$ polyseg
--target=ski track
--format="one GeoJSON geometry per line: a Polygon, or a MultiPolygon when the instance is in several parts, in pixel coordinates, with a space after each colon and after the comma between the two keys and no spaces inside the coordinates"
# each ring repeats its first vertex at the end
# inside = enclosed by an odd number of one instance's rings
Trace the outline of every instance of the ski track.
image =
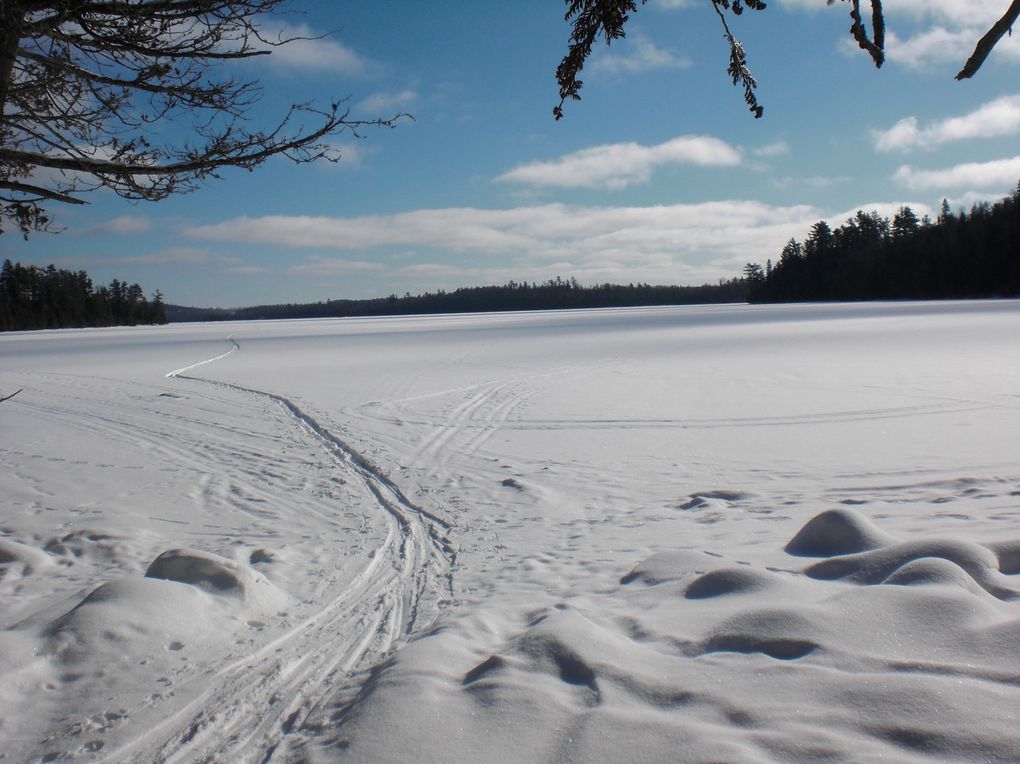
{"type": "Polygon", "coordinates": [[[643,418],[637,417],[586,419],[514,418],[514,414],[541,389],[532,387],[539,379],[564,375],[576,370],[565,368],[541,374],[526,374],[509,381],[495,381],[408,397],[371,401],[344,411],[350,415],[381,423],[415,425],[432,429],[432,434],[426,437],[409,457],[411,463],[444,461],[452,439],[468,437],[471,431],[477,431],[478,435],[456,445],[457,454],[473,453],[499,429],[523,431],[569,429],[605,430],[640,429],[713,430],[724,428],[787,427],[901,419],[975,412],[999,408],[1018,408],[1012,399],[1000,396],[981,400],[914,393],[912,397],[931,401],[918,404],[870,409],[837,410],[788,415],[715,418],[643,418]],[[435,412],[417,410],[409,404],[452,394],[467,396],[442,419],[437,419],[435,412]]]}
{"type": "Polygon", "coordinates": [[[435,480],[454,454],[460,460],[473,456],[495,435],[504,429],[525,429],[527,425],[515,420],[515,415],[526,408],[528,402],[547,388],[542,382],[580,372],[575,367],[563,367],[548,371],[517,374],[507,381],[495,380],[423,394],[372,401],[345,409],[346,415],[375,423],[398,424],[415,424],[430,431],[406,457],[406,467],[420,466],[424,469],[426,479],[435,480]],[[411,404],[453,395],[458,402],[447,413],[416,411],[411,404]]]}
{"type": "MultiPolygon", "coordinates": [[[[347,586],[319,609],[248,655],[236,659],[209,674],[197,676],[178,687],[178,694],[191,700],[116,750],[105,749],[103,757],[113,760],[191,761],[195,760],[270,761],[305,742],[301,724],[327,696],[335,704],[338,696],[353,704],[372,669],[403,643],[426,630],[444,607],[452,604],[452,570],[456,555],[447,536],[451,523],[413,503],[396,485],[365,458],[286,397],[230,383],[188,375],[190,371],[236,353],[241,347],[231,339],[232,349],[216,357],[169,372],[167,378],[215,386],[272,401],[320,444],[344,475],[359,482],[373,498],[387,525],[386,538],[347,586]]],[[[186,450],[165,446],[176,458],[187,459],[186,450]]],[[[201,496],[210,489],[212,479],[197,488],[201,496]]]]}

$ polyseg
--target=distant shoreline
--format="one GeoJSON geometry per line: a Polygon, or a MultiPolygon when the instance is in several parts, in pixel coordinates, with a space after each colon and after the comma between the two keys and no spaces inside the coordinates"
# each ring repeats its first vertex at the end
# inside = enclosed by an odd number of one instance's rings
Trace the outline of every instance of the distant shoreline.
{"type": "Polygon", "coordinates": [[[715,285],[685,286],[656,286],[645,284],[581,286],[574,278],[568,281],[557,278],[541,284],[514,283],[464,288],[451,291],[355,300],[342,299],[312,303],[277,304],[235,308],[198,308],[166,304],[166,316],[169,323],[208,321],[413,315],[622,307],[738,303],[745,302],[745,284],[743,279],[735,278],[715,285]]]}

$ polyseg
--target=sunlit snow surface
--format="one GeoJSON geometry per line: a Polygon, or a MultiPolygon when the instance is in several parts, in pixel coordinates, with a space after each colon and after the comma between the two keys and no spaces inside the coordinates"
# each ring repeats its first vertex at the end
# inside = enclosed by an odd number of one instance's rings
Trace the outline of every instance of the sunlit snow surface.
{"type": "Polygon", "coordinates": [[[1018,761],[1020,748],[1020,302],[736,306],[221,324],[0,335],[0,395],[25,389],[0,407],[0,759],[299,761],[1018,761]]]}

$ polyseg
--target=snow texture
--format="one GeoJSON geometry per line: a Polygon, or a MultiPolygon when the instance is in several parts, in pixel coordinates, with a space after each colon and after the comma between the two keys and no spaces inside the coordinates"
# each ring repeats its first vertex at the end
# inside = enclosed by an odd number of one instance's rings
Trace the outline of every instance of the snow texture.
{"type": "Polygon", "coordinates": [[[736,761],[1020,761],[1020,303],[992,301],[806,306],[725,306],[218,324],[0,335],[0,390],[25,388],[0,410],[0,761],[736,761]]]}

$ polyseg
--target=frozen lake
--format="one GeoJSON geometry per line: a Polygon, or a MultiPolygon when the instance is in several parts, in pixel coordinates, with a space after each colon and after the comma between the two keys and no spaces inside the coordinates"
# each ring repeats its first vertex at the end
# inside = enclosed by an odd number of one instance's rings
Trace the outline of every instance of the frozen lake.
{"type": "Polygon", "coordinates": [[[1017,760],[1020,739],[1020,301],[694,307],[182,325],[0,334],[0,395],[25,388],[0,408],[0,750],[14,761],[68,758],[126,760],[618,761],[1017,760]]]}

